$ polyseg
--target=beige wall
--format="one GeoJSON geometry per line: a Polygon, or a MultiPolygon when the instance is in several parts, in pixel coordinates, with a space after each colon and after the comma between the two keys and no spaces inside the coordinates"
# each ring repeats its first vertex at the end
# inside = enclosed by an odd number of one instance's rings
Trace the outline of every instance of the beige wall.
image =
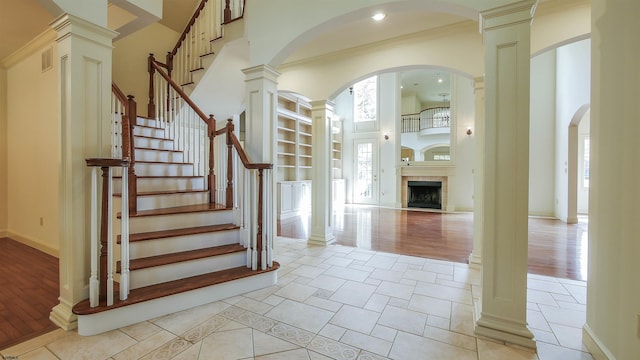
{"type": "Polygon", "coordinates": [[[53,59],[56,59],[55,43],[52,41],[37,48],[31,53],[7,69],[7,191],[7,228],[9,237],[45,251],[56,256],[59,246],[59,219],[58,196],[59,148],[60,136],[58,116],[59,112],[57,87],[58,79],[58,70],[55,63],[52,70],[41,72],[41,52],[49,47],[53,47],[53,59]]]}
{"type": "Polygon", "coordinates": [[[6,236],[7,222],[7,120],[6,83],[6,69],[0,65],[0,237],[6,236]]]}
{"type": "Polygon", "coordinates": [[[172,50],[181,34],[178,33],[162,25],[155,23],[137,32],[126,37],[118,41],[114,42],[113,57],[113,71],[112,76],[113,80],[126,95],[134,95],[138,105],[138,115],[147,115],[148,91],[149,78],[147,68],[147,58],[150,53],[154,53],[156,59],[164,63],[166,54],[168,51],[172,50]]]}

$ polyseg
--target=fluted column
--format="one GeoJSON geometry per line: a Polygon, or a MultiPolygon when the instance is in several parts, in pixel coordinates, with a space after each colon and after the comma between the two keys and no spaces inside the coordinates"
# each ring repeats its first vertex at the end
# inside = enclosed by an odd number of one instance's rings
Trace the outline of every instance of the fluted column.
{"type": "Polygon", "coordinates": [[[65,13],[51,24],[57,33],[57,48],[59,72],[58,91],[59,97],[60,145],[61,149],[59,190],[60,208],[60,248],[59,252],[60,272],[60,289],[59,304],[53,308],[49,318],[66,331],[77,327],[77,318],[72,312],[73,305],[88,297],[90,230],[90,172],[85,163],[85,158],[110,156],[110,109],[112,54],[112,39],[118,34],[106,28],[65,13]]]}
{"type": "Polygon", "coordinates": [[[327,245],[335,242],[335,238],[332,227],[332,160],[331,149],[332,119],[334,106],[332,102],[326,101],[315,101],[311,103],[312,107],[312,211],[311,232],[308,243],[318,245],[327,245]]]}
{"type": "Polygon", "coordinates": [[[485,108],[483,225],[483,266],[482,270],[483,288],[479,317],[476,323],[476,334],[486,336],[532,348],[536,346],[526,321],[527,283],[529,136],[530,48],[530,25],[537,0],[528,0],[481,12],[481,25],[485,47],[485,108]]]}

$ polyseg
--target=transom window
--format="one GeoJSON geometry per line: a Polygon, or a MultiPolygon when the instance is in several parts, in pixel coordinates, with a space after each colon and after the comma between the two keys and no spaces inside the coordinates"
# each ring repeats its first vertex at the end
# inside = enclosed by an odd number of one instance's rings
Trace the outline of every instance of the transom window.
{"type": "Polygon", "coordinates": [[[377,76],[373,76],[354,84],[353,87],[354,109],[354,123],[363,122],[375,122],[377,119],[377,76]]]}

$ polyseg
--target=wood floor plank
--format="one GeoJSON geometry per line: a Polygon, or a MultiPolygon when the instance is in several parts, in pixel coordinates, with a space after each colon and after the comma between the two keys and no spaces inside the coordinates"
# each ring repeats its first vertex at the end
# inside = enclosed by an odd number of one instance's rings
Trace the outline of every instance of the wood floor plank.
{"type": "Polygon", "coordinates": [[[49,319],[50,310],[57,304],[59,293],[58,259],[30,247],[8,238],[0,238],[0,325],[0,350],[58,328],[49,319]]]}

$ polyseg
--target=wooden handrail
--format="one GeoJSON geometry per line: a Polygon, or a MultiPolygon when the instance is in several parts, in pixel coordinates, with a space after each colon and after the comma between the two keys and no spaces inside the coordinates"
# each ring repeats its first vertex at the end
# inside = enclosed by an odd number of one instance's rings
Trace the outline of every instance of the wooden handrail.
{"type": "Polygon", "coordinates": [[[123,105],[127,103],[127,98],[124,94],[115,83],[116,82],[112,82],[112,91],[114,94],[123,105]]]}
{"type": "MultiPolygon", "coordinates": [[[[181,88],[178,84],[176,84],[162,68],[161,64],[154,59],[153,54],[149,54],[149,62],[151,70],[157,71],[168,83],[174,90],[194,111],[204,122],[208,124],[209,118],[188,96],[181,88]]],[[[151,86],[150,90],[150,94],[152,93],[153,87],[151,86]]],[[[151,76],[153,71],[150,71],[151,76]]],[[[152,79],[150,84],[153,84],[152,79]]]]}
{"type": "Polygon", "coordinates": [[[254,163],[250,162],[246,153],[242,147],[239,140],[233,131],[233,125],[229,119],[228,121],[226,131],[228,134],[233,146],[236,150],[245,168],[250,170],[257,169],[272,169],[273,165],[269,163],[254,163]]]}
{"type": "Polygon", "coordinates": [[[172,51],[168,52],[171,56],[175,55],[182,44],[186,38],[191,28],[194,24],[208,0],[202,0],[192,16],[189,22],[186,26],[178,40],[172,51]]]}
{"type": "Polygon", "coordinates": [[[421,111],[417,113],[401,114],[401,116],[419,115],[423,112],[426,111],[434,109],[445,108],[450,108],[450,106],[434,106],[436,107],[431,107],[423,109],[421,111]]]}
{"type": "Polygon", "coordinates": [[[132,95],[126,96],[114,82],[112,82],[112,92],[123,106],[125,110],[122,116],[121,130],[122,150],[122,157],[129,160],[128,171],[128,189],[129,203],[128,205],[130,213],[135,213],[137,210],[137,182],[135,170],[135,165],[134,136],[135,120],[137,116],[137,105],[132,95]]]}

